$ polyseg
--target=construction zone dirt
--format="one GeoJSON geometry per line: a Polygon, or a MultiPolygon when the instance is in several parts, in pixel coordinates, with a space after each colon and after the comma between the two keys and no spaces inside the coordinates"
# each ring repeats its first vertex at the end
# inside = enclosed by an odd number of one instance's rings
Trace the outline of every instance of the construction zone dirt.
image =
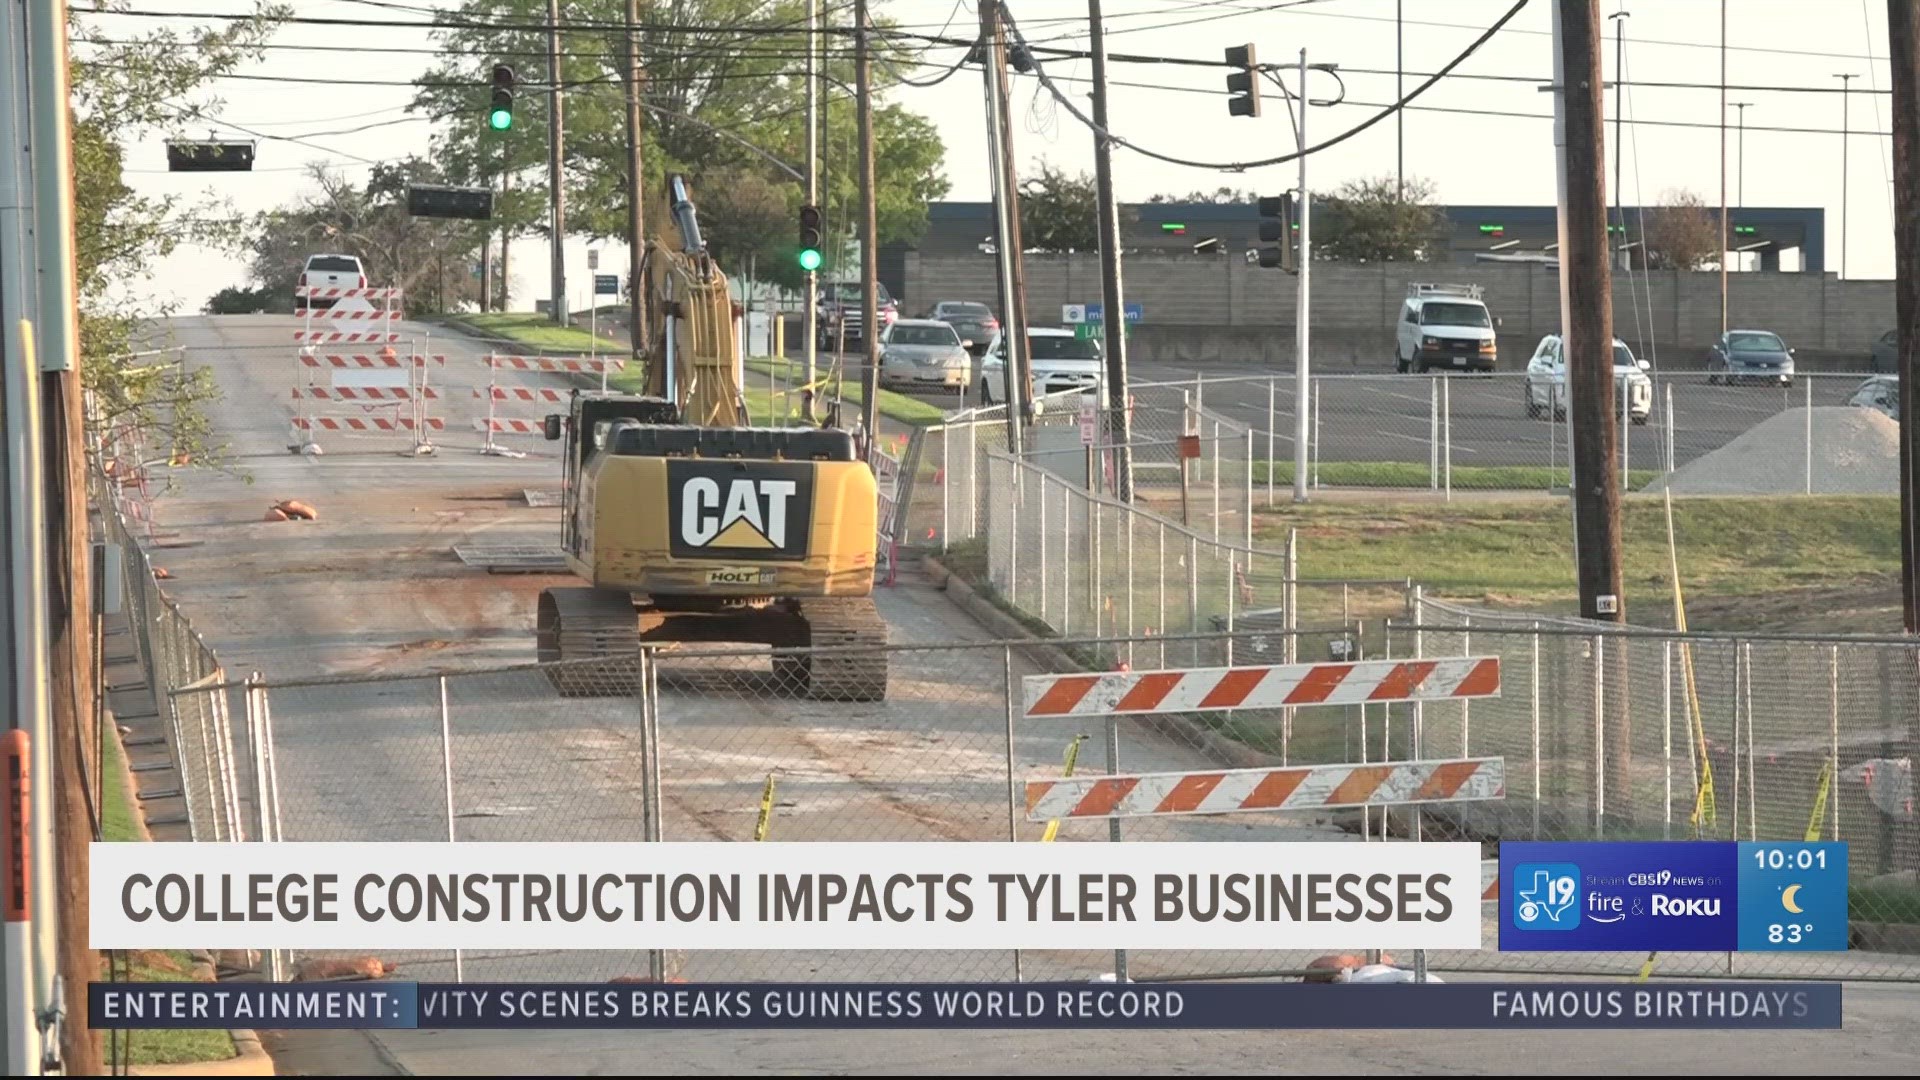
{"type": "Polygon", "coordinates": [[[1818,494],[1894,494],[1898,489],[1898,424],[1875,410],[1841,406],[1787,409],[1755,425],[1719,449],[1697,459],[1644,489],[1655,494],[1667,488],[1677,495],[1743,494],[1791,494],[1809,491],[1818,494]]]}

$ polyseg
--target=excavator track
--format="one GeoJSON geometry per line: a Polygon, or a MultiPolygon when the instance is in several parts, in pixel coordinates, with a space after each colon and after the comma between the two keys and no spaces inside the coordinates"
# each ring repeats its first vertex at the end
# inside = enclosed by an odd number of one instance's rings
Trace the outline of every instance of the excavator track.
{"type": "Polygon", "coordinates": [[[638,654],[641,644],[640,626],[632,596],[625,593],[587,588],[558,588],[545,590],[540,596],[537,619],[537,655],[542,663],[608,658],[598,663],[568,663],[543,669],[562,697],[622,697],[638,693],[641,681],[638,654]]]}
{"type": "Polygon", "coordinates": [[[776,657],[776,671],[787,679],[804,678],[808,695],[814,699],[864,702],[885,700],[888,687],[889,659],[886,624],[871,595],[860,597],[803,598],[795,601],[801,619],[806,623],[809,647],[847,650],[823,654],[814,652],[803,657],[776,657]]]}

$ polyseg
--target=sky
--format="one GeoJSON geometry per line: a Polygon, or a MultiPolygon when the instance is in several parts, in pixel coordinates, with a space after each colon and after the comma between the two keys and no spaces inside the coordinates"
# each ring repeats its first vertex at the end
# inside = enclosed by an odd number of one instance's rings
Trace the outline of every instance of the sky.
{"type": "MultiPolygon", "coordinates": [[[[1840,221],[1846,203],[1846,277],[1867,279],[1893,276],[1892,190],[1885,4],[1872,0],[1823,0],[1816,18],[1806,0],[1599,0],[1605,20],[1604,77],[1615,79],[1615,28],[1625,25],[1623,202],[1654,204],[1670,189],[1688,189],[1717,204],[1721,182],[1721,14],[1726,8],[1726,183],[1728,204],[1826,208],[1830,273],[1842,267],[1840,221]],[[1735,125],[1745,112],[1744,153],[1735,125]],[[1843,96],[1841,74],[1857,75],[1843,96]]],[[[1395,100],[1397,65],[1408,93],[1453,59],[1512,6],[1513,0],[1105,0],[1113,132],[1144,149],[1203,164],[1252,160],[1290,152],[1295,139],[1282,99],[1269,85],[1259,119],[1228,116],[1224,69],[1125,61],[1123,55],[1219,60],[1225,47],[1253,43],[1262,62],[1337,64],[1346,101],[1308,110],[1310,143],[1349,130],[1395,100]]],[[[258,139],[257,165],[251,174],[168,174],[161,131],[129,148],[128,181],[142,193],[222,198],[243,214],[291,202],[310,190],[307,164],[321,160],[362,181],[371,163],[428,152],[432,124],[404,112],[413,90],[402,84],[427,70],[435,41],[421,28],[290,25],[280,29],[263,58],[215,84],[219,136],[258,139]]],[[[1353,178],[1403,174],[1431,180],[1443,204],[1546,204],[1554,202],[1551,0],[1531,0],[1509,24],[1404,112],[1308,159],[1308,187],[1322,192],[1353,178]]],[[[970,67],[934,87],[897,87],[890,97],[932,120],[944,137],[951,200],[984,200],[989,183],[981,77],[970,67]]],[[[1013,77],[1016,161],[1024,172],[1043,161],[1073,173],[1092,170],[1092,135],[1032,77],[1013,77]]],[[[1276,195],[1299,181],[1295,163],[1235,173],[1161,162],[1123,148],[1114,156],[1115,186],[1123,201],[1228,186],[1276,195]]],[[[162,261],[152,279],[127,286],[144,302],[192,311],[221,286],[243,283],[244,270],[230,252],[189,248],[162,261]]],[[[135,13],[245,13],[245,0],[128,0],[128,13],[85,13],[75,50],[90,36],[119,41],[164,25],[182,30],[207,20],[135,13]]],[[[1028,41],[1072,48],[1087,44],[1086,0],[1008,0],[1028,41]]],[[[913,32],[966,36],[978,28],[973,0],[873,0],[876,13],[913,32]]],[[[296,16],[410,22],[455,0],[290,0],[296,16]]],[[[517,242],[512,255],[513,306],[524,310],[548,295],[544,241],[517,242]]],[[[580,309],[589,301],[588,243],[572,239],[567,246],[568,295],[580,309]]],[[[1045,68],[1084,111],[1089,61],[1057,58],[1045,68]]],[[[958,60],[960,49],[934,46],[919,54],[915,77],[928,78],[958,60]]],[[[1614,92],[1606,93],[1609,185],[1614,167],[1614,92]]],[[[1318,98],[1338,96],[1333,79],[1316,74],[1309,89],[1318,98]]],[[[831,20],[849,20],[849,0],[821,0],[831,20]]],[[[624,266],[624,247],[606,244],[601,268],[624,266]]],[[[475,123],[486,91],[475,89],[475,123]]]]}

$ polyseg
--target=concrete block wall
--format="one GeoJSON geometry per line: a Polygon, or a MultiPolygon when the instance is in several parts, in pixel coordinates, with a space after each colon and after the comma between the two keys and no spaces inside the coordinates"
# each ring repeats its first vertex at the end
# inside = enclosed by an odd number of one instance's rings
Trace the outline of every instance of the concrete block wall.
{"type": "MultiPolygon", "coordinates": [[[[1241,258],[1143,254],[1128,258],[1124,268],[1127,299],[1146,308],[1133,340],[1142,360],[1199,364],[1242,363],[1255,368],[1290,364],[1293,353],[1296,287],[1294,276],[1247,265],[1241,258]]],[[[1334,370],[1384,370],[1391,365],[1395,321],[1409,281],[1479,283],[1500,327],[1501,367],[1511,370],[1523,365],[1541,336],[1559,330],[1558,272],[1538,266],[1493,264],[1471,267],[1315,263],[1312,275],[1313,348],[1316,360],[1334,370]]],[[[1728,275],[1728,319],[1733,326],[1771,329],[1784,337],[1809,367],[1858,368],[1877,336],[1894,324],[1892,281],[1840,281],[1830,274],[1749,272],[1728,275]]],[[[1615,333],[1644,356],[1654,344],[1662,364],[1683,367],[1701,364],[1720,326],[1719,276],[1716,272],[1614,272],[1615,333]]],[[[994,258],[983,254],[928,257],[906,254],[906,306],[916,313],[940,299],[978,299],[992,304],[995,292],[994,258]]],[[[1058,325],[1061,304],[1099,301],[1100,279],[1096,255],[1029,255],[1025,262],[1030,316],[1037,325],[1058,325]]]]}

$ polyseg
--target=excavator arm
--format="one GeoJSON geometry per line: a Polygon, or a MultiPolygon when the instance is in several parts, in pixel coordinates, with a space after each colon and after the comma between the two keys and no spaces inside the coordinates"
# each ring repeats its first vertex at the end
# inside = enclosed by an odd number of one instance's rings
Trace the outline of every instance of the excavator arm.
{"type": "Polygon", "coordinates": [[[744,403],[735,308],[726,277],[706,249],[700,233],[697,210],[683,175],[669,177],[672,242],[649,240],[644,258],[641,300],[645,305],[652,338],[648,341],[646,394],[674,402],[686,424],[712,428],[746,427],[749,422],[744,403]]]}

